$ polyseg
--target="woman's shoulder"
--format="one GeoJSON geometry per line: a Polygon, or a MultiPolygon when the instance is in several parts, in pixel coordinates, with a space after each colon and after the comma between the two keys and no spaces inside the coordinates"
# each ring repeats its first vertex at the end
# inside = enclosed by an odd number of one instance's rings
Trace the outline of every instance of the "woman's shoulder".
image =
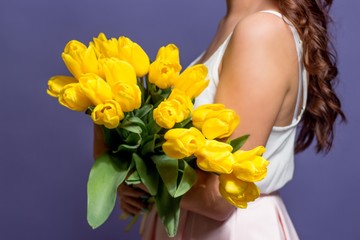
{"type": "Polygon", "coordinates": [[[237,23],[234,30],[229,43],[228,50],[233,56],[237,56],[247,61],[260,62],[273,62],[279,65],[287,65],[294,62],[297,62],[297,55],[295,50],[296,48],[293,33],[287,22],[280,16],[266,12],[257,12],[244,18],[237,23]]]}
{"type": "Polygon", "coordinates": [[[286,38],[292,35],[291,31],[288,25],[281,16],[276,15],[268,12],[256,12],[247,16],[237,23],[234,29],[233,34],[233,38],[238,38],[245,42],[247,40],[252,41],[256,41],[267,42],[263,40],[272,40],[277,42],[286,40],[286,38]]]}

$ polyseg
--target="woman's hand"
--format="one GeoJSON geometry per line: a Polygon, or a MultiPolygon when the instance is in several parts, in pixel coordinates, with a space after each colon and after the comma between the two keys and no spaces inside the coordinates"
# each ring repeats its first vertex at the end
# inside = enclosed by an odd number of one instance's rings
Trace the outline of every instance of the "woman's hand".
{"type": "Polygon", "coordinates": [[[181,204],[181,208],[185,209],[218,221],[223,221],[229,218],[236,208],[226,201],[221,195],[219,191],[219,183],[218,176],[215,174],[196,169],[197,177],[197,181],[190,190],[186,193],[182,199],[181,204]]]}
{"type": "Polygon", "coordinates": [[[131,215],[135,215],[148,210],[149,205],[148,200],[150,197],[149,193],[143,190],[145,186],[129,185],[125,184],[127,183],[123,183],[119,186],[118,191],[118,195],[119,199],[120,207],[124,212],[131,215]]]}

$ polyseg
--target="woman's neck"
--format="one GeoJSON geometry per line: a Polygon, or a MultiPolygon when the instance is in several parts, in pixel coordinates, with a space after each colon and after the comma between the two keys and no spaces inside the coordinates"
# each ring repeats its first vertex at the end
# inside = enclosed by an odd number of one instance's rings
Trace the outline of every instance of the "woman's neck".
{"type": "Polygon", "coordinates": [[[240,19],[255,12],[268,9],[277,9],[276,5],[275,0],[226,0],[227,9],[225,18],[230,19],[240,19]]]}

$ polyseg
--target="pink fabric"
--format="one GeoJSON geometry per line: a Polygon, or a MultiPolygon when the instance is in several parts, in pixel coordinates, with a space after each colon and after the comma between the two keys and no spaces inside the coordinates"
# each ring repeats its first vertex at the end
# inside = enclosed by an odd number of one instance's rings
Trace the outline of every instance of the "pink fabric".
{"type": "Polygon", "coordinates": [[[208,218],[188,211],[182,210],[180,218],[180,222],[178,232],[176,238],[169,238],[166,233],[162,224],[156,213],[154,207],[143,220],[144,228],[141,234],[144,240],[164,240],[168,239],[179,240],[256,240],[295,240],[299,239],[282,200],[279,195],[275,194],[262,196],[252,203],[250,203],[247,209],[237,209],[228,220],[221,222],[214,220],[208,218]]]}

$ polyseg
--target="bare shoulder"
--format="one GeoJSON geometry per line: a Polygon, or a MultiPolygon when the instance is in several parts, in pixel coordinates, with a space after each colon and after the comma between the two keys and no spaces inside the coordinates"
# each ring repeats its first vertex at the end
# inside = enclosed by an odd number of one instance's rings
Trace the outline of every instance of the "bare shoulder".
{"type": "MultiPolygon", "coordinates": [[[[297,70],[297,56],[294,38],[288,23],[284,21],[284,19],[276,15],[265,12],[258,12],[248,16],[240,21],[236,26],[234,30],[224,57],[224,62],[229,61],[233,63],[239,63],[244,62],[261,64],[269,66],[269,68],[274,74],[277,70],[279,76],[281,76],[280,80],[289,79],[289,75],[294,75],[297,70]]],[[[289,82],[285,81],[286,85],[289,82]]]]}
{"type": "Polygon", "coordinates": [[[290,29],[287,23],[280,17],[270,13],[264,12],[257,12],[246,17],[239,22],[234,29],[233,38],[243,41],[255,41],[258,43],[283,43],[291,40],[292,34],[290,29]]]}

